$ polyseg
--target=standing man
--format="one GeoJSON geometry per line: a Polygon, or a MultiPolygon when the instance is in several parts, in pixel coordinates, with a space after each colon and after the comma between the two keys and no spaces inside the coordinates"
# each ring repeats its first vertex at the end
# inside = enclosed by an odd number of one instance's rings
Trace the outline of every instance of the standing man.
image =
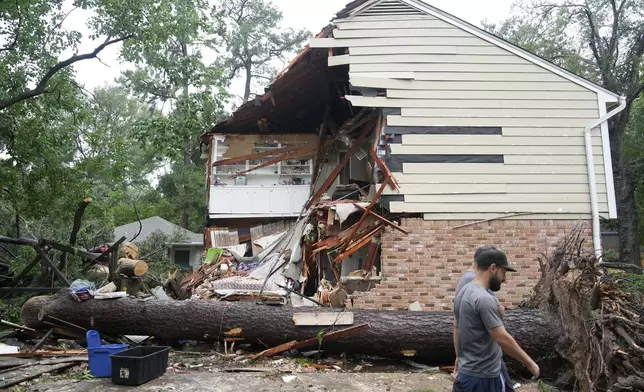
{"type": "Polygon", "coordinates": [[[455,342],[457,346],[458,366],[458,373],[452,392],[503,392],[510,389],[501,371],[503,351],[524,364],[536,378],[540,371],[538,365],[523,351],[515,340],[505,329],[499,313],[498,302],[488,291],[496,292],[500,290],[507,271],[516,272],[510,266],[504,253],[495,248],[480,251],[476,260],[477,264],[476,277],[459,291],[455,300],[455,342]]]}

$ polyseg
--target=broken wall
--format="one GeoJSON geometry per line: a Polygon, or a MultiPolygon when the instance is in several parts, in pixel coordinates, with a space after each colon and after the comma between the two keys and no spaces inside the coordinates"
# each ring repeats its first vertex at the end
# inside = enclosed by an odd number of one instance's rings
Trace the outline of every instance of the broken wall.
{"type": "MultiPolygon", "coordinates": [[[[353,293],[354,307],[373,309],[407,309],[412,302],[419,301],[425,310],[451,310],[456,285],[463,272],[471,266],[475,250],[482,245],[491,244],[506,252],[510,263],[518,267],[516,273],[508,273],[506,282],[497,296],[506,307],[514,308],[530,296],[534,286],[541,276],[538,258],[553,251],[558,241],[581,221],[572,220],[497,220],[459,228],[454,228],[472,221],[428,221],[418,218],[402,218],[401,226],[411,232],[407,236],[388,228],[382,238],[382,281],[369,291],[353,293]]],[[[592,251],[591,223],[587,222],[585,231],[587,238],[588,252],[592,251]]]]}

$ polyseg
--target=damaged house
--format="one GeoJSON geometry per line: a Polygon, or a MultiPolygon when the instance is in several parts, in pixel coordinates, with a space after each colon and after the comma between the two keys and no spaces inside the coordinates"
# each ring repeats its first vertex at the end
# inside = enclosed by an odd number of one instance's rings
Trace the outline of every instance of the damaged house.
{"type": "MultiPolygon", "coordinates": [[[[426,310],[450,310],[456,280],[470,266],[475,248],[490,243],[506,251],[512,262],[520,267],[498,295],[507,306],[515,306],[527,297],[540,274],[538,259],[581,220],[587,223],[588,243],[601,253],[599,217],[616,218],[616,209],[607,121],[624,107],[619,96],[419,0],[357,0],[345,7],[276,78],[264,94],[245,104],[203,136],[208,146],[208,227],[204,236],[207,247],[243,246],[236,251],[242,263],[250,263],[248,276],[259,276],[251,290],[277,294],[291,291],[325,304],[384,309],[406,309],[416,301],[426,310]],[[270,236],[274,241],[257,241],[270,236]]],[[[234,278],[243,286],[245,277],[232,276],[217,289],[234,293],[234,278]]]]}

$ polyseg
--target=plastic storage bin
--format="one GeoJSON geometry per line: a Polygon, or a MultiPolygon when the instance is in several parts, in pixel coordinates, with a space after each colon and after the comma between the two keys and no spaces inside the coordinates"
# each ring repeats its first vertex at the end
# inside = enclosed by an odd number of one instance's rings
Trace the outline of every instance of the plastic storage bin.
{"type": "Polygon", "coordinates": [[[165,373],[168,365],[168,356],[170,347],[160,346],[144,346],[129,349],[111,356],[112,362],[112,383],[119,385],[137,386],[159,377],[165,373]]]}
{"type": "Polygon", "coordinates": [[[129,348],[128,344],[119,344],[101,345],[101,339],[99,333],[94,330],[89,330],[86,334],[90,374],[95,377],[102,378],[110,377],[112,375],[110,355],[119,353],[129,348]]]}

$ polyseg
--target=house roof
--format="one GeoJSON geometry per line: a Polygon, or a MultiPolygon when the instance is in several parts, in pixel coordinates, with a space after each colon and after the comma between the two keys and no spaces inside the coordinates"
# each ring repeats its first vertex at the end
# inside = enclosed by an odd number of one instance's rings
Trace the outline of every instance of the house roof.
{"type": "Polygon", "coordinates": [[[180,238],[172,243],[184,243],[203,244],[203,235],[189,231],[158,216],[149,218],[138,221],[119,226],[114,229],[114,237],[117,239],[123,236],[129,241],[133,238],[141,231],[133,242],[138,243],[145,241],[152,233],[159,231],[168,236],[173,236],[179,233],[180,238]]]}
{"type": "MultiPolygon", "coordinates": [[[[438,8],[432,6],[421,0],[395,0],[398,2],[414,8],[426,14],[440,19],[508,51],[554,73],[601,95],[606,102],[618,102],[619,95],[597,84],[560,67],[537,55],[463,20],[438,8]]],[[[391,3],[391,0],[356,0],[346,5],[344,9],[339,12],[334,20],[341,19],[349,19],[381,3],[386,2],[391,3]]]]}

